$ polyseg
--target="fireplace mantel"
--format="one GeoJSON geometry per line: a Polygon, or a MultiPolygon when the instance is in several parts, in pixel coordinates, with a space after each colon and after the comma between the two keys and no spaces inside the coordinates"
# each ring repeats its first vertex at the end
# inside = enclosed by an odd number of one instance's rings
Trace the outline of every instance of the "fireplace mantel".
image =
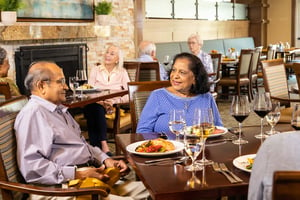
{"type": "Polygon", "coordinates": [[[33,40],[41,40],[46,39],[44,40],[53,39],[69,39],[92,38],[96,38],[94,24],[92,23],[91,25],[79,26],[68,26],[58,25],[54,26],[32,25],[22,25],[4,26],[0,26],[0,41],[10,41],[33,40]]]}

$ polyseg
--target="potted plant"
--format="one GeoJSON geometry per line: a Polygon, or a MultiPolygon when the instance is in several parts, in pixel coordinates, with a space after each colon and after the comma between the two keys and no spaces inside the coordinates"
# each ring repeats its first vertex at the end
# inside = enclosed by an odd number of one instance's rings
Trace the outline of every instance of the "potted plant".
{"type": "Polygon", "coordinates": [[[1,18],[1,22],[5,25],[11,25],[15,23],[17,19],[17,10],[21,8],[23,5],[22,0],[0,0],[0,4],[1,18]]]}
{"type": "Polygon", "coordinates": [[[108,16],[112,11],[112,3],[110,2],[108,2],[104,0],[105,1],[98,2],[95,7],[94,9],[98,19],[98,24],[101,25],[105,25],[109,24],[109,16],[108,16]]]}

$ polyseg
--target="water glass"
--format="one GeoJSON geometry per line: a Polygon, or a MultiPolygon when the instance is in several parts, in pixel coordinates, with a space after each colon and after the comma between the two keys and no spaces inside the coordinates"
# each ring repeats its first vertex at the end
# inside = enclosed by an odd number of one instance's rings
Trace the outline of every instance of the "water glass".
{"type": "Polygon", "coordinates": [[[300,130],[300,104],[295,104],[293,108],[291,123],[292,127],[296,130],[300,130]]]}
{"type": "Polygon", "coordinates": [[[266,115],[266,119],[268,123],[269,123],[271,127],[270,131],[267,131],[266,134],[271,135],[273,135],[279,133],[279,131],[276,131],[275,128],[274,128],[278,121],[279,121],[281,113],[280,115],[280,103],[281,102],[273,100],[275,101],[272,101],[272,108],[270,112],[266,115]]]}
{"type": "Polygon", "coordinates": [[[185,115],[185,111],[182,109],[173,109],[170,111],[169,120],[169,127],[170,131],[176,135],[176,141],[179,141],[179,134],[183,134],[186,127],[185,115]]]}

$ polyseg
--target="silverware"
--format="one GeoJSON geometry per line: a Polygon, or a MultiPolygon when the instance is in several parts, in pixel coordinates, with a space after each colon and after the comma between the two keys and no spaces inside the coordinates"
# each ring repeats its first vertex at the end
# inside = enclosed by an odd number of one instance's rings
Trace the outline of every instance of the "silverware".
{"type": "Polygon", "coordinates": [[[218,163],[215,162],[214,161],[213,166],[214,171],[222,173],[228,180],[229,181],[231,182],[229,183],[237,183],[237,181],[227,174],[225,171],[221,170],[221,168],[220,168],[218,163]]]}
{"type": "Polygon", "coordinates": [[[238,182],[242,182],[244,181],[228,169],[226,165],[223,163],[219,163],[219,165],[221,169],[222,170],[228,173],[238,182]]]}
{"type": "Polygon", "coordinates": [[[184,159],[187,157],[185,156],[178,156],[176,157],[172,157],[157,159],[153,160],[149,160],[145,161],[145,164],[148,164],[160,162],[172,160],[184,159]]]}

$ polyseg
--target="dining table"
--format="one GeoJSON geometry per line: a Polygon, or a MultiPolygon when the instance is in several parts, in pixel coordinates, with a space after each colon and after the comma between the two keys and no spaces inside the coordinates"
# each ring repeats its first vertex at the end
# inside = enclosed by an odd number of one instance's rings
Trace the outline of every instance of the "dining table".
{"type": "MultiPolygon", "coordinates": [[[[131,164],[137,176],[144,184],[153,199],[158,200],[204,199],[205,198],[216,199],[226,196],[246,196],[248,191],[248,186],[251,172],[242,165],[233,164],[233,161],[256,153],[260,146],[264,141],[264,139],[257,139],[253,136],[260,132],[260,126],[248,126],[242,128],[242,137],[248,141],[248,144],[238,145],[233,144],[228,138],[237,137],[236,132],[231,129],[216,137],[208,138],[206,142],[206,147],[205,152],[206,158],[218,163],[224,163],[228,168],[232,172],[237,176],[242,179],[242,182],[234,183],[230,183],[223,174],[213,170],[213,166],[209,165],[205,166],[202,171],[191,172],[184,169],[184,164],[178,164],[174,161],[163,163],[146,164],[145,161],[149,162],[154,159],[170,157],[176,159],[176,157],[184,155],[184,150],[176,153],[158,157],[149,155],[141,155],[141,154],[127,151],[127,147],[131,146],[140,141],[154,139],[160,136],[162,133],[145,133],[141,134],[137,133],[123,134],[119,134],[116,138],[129,163],[131,164]],[[195,177],[201,181],[195,182],[195,177]]],[[[276,129],[281,132],[289,131],[293,130],[290,124],[277,124],[276,129]]],[[[171,141],[176,137],[171,133],[165,133],[171,141]]],[[[264,126],[264,131],[269,130],[270,126],[264,126]]],[[[201,159],[202,155],[200,154],[197,159],[201,159]]]]}
{"type": "Polygon", "coordinates": [[[84,93],[85,97],[81,98],[75,97],[72,96],[74,95],[68,95],[65,102],[63,104],[69,108],[78,108],[83,107],[89,104],[98,102],[99,101],[103,101],[103,100],[112,98],[116,97],[120,97],[125,95],[128,94],[128,90],[111,90],[107,89],[103,90],[95,89],[96,90],[86,91],[84,93]]]}

